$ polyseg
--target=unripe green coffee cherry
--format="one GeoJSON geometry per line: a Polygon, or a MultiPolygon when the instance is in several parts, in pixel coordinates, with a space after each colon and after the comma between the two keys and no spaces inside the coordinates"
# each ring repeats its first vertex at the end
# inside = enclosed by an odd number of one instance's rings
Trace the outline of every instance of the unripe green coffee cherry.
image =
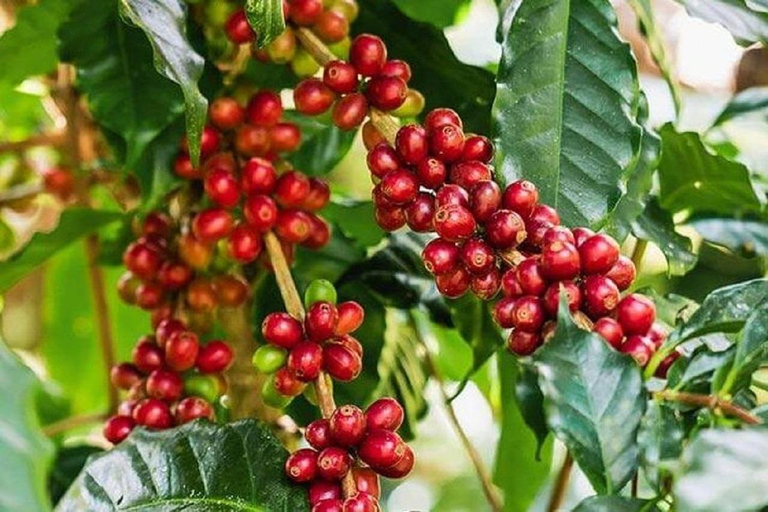
{"type": "Polygon", "coordinates": [[[218,380],[215,375],[211,375],[191,374],[184,379],[184,387],[185,391],[188,395],[192,395],[200,397],[212,403],[216,401],[220,393],[218,380]]]}
{"type": "Polygon", "coordinates": [[[268,374],[272,374],[285,365],[289,353],[285,350],[271,345],[265,345],[256,350],[252,358],[252,363],[260,373],[268,374]]]}
{"type": "Polygon", "coordinates": [[[266,405],[279,409],[283,409],[289,405],[293,399],[293,397],[281,395],[276,389],[274,383],[274,378],[273,376],[267,379],[261,389],[262,397],[266,405]]]}
{"type": "Polygon", "coordinates": [[[329,50],[337,57],[340,59],[347,60],[349,57],[349,53],[351,46],[351,39],[348,37],[346,37],[339,42],[328,45],[329,50]]]}
{"type": "Polygon", "coordinates": [[[323,279],[316,279],[311,282],[307,288],[304,295],[304,304],[306,309],[309,309],[312,304],[322,301],[329,302],[333,304],[337,303],[337,292],[334,286],[330,281],[323,279]]]}
{"type": "Polygon", "coordinates": [[[291,68],[296,75],[302,78],[313,76],[319,71],[320,66],[309,53],[302,48],[298,48],[291,62],[291,68]]]}
{"type": "Polygon", "coordinates": [[[236,6],[227,2],[208,2],[205,8],[205,19],[207,24],[218,27],[223,26],[234,11],[236,6]]]}
{"type": "Polygon", "coordinates": [[[330,4],[329,9],[339,12],[351,23],[357,18],[359,11],[359,7],[356,0],[332,0],[328,3],[330,4]]]}
{"type": "Polygon", "coordinates": [[[266,47],[266,51],[271,61],[277,64],[286,64],[292,60],[296,52],[297,43],[294,33],[289,27],[266,47]]]}
{"type": "Polygon", "coordinates": [[[425,106],[425,98],[420,92],[414,89],[409,89],[405,100],[402,105],[392,112],[393,115],[400,118],[415,117],[419,115],[423,110],[425,106]]]}

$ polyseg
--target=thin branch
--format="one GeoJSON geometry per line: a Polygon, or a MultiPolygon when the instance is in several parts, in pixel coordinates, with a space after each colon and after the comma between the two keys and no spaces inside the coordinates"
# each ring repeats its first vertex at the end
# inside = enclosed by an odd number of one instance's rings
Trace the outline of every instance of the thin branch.
{"type": "Polygon", "coordinates": [[[559,510],[562,505],[568,485],[574,461],[569,451],[567,453],[560,470],[557,476],[549,503],[547,508],[548,512],[555,512],[559,510]]]}
{"type": "Polygon", "coordinates": [[[13,202],[22,199],[34,197],[41,193],[44,189],[41,183],[28,183],[16,186],[0,191],[0,205],[13,202]]]}
{"type": "Polygon", "coordinates": [[[35,147],[46,146],[60,146],[66,143],[67,138],[65,132],[61,131],[62,132],[56,132],[34,135],[22,140],[11,142],[13,141],[0,142],[0,153],[13,152],[18,152],[35,147]]]}
{"type": "Polygon", "coordinates": [[[377,129],[386,139],[391,145],[394,145],[399,126],[398,122],[391,116],[375,108],[370,108],[370,115],[371,121],[377,129]]]}
{"type": "Polygon", "coordinates": [[[42,432],[49,437],[53,437],[67,431],[78,427],[103,421],[107,416],[103,414],[88,414],[84,415],[81,415],[69,417],[59,421],[49,424],[42,428],[42,432]]]}
{"type": "Polygon", "coordinates": [[[643,239],[637,239],[631,258],[636,268],[637,273],[639,274],[644,256],[648,243],[648,241],[643,239]]]}
{"type": "Polygon", "coordinates": [[[689,405],[708,408],[716,412],[719,411],[725,414],[739,419],[745,423],[750,424],[762,424],[763,420],[744,409],[714,395],[705,395],[679,391],[667,390],[654,393],[654,397],[661,400],[676,402],[689,405]]]}

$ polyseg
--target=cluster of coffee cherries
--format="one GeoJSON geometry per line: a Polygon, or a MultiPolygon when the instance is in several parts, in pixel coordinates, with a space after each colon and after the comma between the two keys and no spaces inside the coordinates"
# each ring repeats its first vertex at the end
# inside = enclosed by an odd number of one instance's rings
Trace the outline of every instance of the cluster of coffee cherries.
{"type": "Polygon", "coordinates": [[[424,98],[418,91],[409,89],[408,84],[411,78],[411,68],[404,60],[387,60],[387,50],[383,41],[375,35],[361,34],[353,40],[349,54],[349,62],[342,60],[333,60],[325,65],[322,78],[306,78],[299,83],[294,90],[294,102],[298,111],[309,116],[319,115],[327,111],[333,106],[332,117],[334,124],[342,130],[351,130],[357,128],[366,118],[371,107],[402,117],[419,115],[424,106],[424,98]]]}
{"type": "Polygon", "coordinates": [[[196,329],[203,330],[212,322],[212,316],[217,307],[235,307],[247,300],[248,286],[241,278],[233,274],[221,273],[214,276],[205,275],[214,258],[215,247],[189,233],[179,235],[178,228],[169,216],[158,210],[147,215],[138,231],[139,237],[126,248],[123,255],[123,262],[127,270],[118,283],[118,293],[124,301],[151,312],[152,324],[155,328],[163,320],[172,317],[176,306],[182,303],[189,312],[191,325],[196,329]]]}
{"type": "MultiPolygon", "coordinates": [[[[257,60],[279,64],[289,64],[298,76],[312,76],[320,69],[315,60],[297,44],[296,29],[301,28],[310,29],[329,49],[341,58],[348,53],[350,45],[349,32],[350,24],[358,15],[358,5],[356,0],[283,0],[283,12],[287,25],[286,30],[263,49],[253,49],[253,55],[257,60]]],[[[250,45],[255,41],[256,35],[248,22],[243,9],[239,9],[230,15],[224,26],[226,37],[233,43],[239,45],[250,45]]]]}
{"type": "Polygon", "coordinates": [[[364,310],[357,302],[349,301],[336,304],[337,295],[332,283],[325,280],[317,280],[310,283],[305,294],[306,315],[303,322],[285,312],[274,312],[266,316],[262,324],[262,336],[267,343],[254,352],[253,363],[261,373],[272,375],[265,383],[262,392],[266,402],[276,407],[285,407],[294,397],[308,390],[311,399],[312,388],[307,388],[307,383],[315,381],[323,370],[334,379],[347,382],[354,379],[361,373],[363,349],[359,341],[351,335],[364,321],[364,310]]]}
{"type": "Polygon", "coordinates": [[[289,478],[296,482],[309,484],[309,498],[313,512],[375,512],[380,511],[378,475],[396,479],[403,478],[411,472],[414,464],[414,453],[396,432],[403,422],[404,412],[399,403],[391,398],[382,398],[372,403],[365,411],[353,405],[346,405],[336,408],[329,418],[314,421],[307,426],[304,437],[311,447],[297,450],[286,460],[285,471],[289,478]],[[342,489],[339,483],[351,470],[357,491],[354,495],[343,498],[342,489]],[[356,460],[365,465],[355,467],[356,460]]]}
{"type": "Polygon", "coordinates": [[[125,439],[136,425],[152,429],[165,429],[200,418],[214,419],[214,409],[212,403],[222,394],[226,387],[222,374],[232,362],[233,352],[225,341],[212,340],[202,344],[197,335],[180,320],[170,318],[161,321],[152,335],[141,337],[134,348],[131,362],[124,362],[113,367],[110,375],[113,386],[127,393],[126,399],[118,406],[117,414],[108,419],[103,428],[104,438],[113,443],[118,443],[125,439]]]}

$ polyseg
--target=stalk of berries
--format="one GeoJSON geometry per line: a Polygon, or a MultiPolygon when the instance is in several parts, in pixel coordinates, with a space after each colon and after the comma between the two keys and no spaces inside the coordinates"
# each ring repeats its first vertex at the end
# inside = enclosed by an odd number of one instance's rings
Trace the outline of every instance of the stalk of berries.
{"type": "Polygon", "coordinates": [[[202,345],[197,335],[182,322],[174,319],[165,319],[160,322],[153,335],[141,337],[134,348],[131,362],[120,363],[112,368],[110,376],[113,386],[126,393],[125,400],[118,406],[117,414],[108,419],[103,428],[104,438],[113,443],[118,443],[125,439],[136,425],[152,429],[165,429],[200,418],[214,419],[214,410],[212,404],[227,388],[222,374],[232,362],[233,354],[229,346],[221,340],[212,340],[202,345]]]}

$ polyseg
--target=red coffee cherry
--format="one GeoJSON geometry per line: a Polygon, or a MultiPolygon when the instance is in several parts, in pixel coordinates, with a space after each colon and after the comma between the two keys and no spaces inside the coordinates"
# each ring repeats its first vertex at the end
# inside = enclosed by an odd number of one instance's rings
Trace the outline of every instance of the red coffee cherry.
{"type": "Polygon", "coordinates": [[[193,311],[202,312],[211,312],[216,308],[217,304],[215,291],[211,281],[206,278],[197,278],[188,285],[186,292],[187,303],[193,311]]]}
{"type": "Polygon", "coordinates": [[[504,272],[501,278],[501,283],[502,291],[505,297],[517,297],[523,295],[524,293],[517,278],[517,273],[515,267],[504,272]]]}
{"type": "Polygon", "coordinates": [[[336,343],[328,343],[323,348],[323,369],[335,379],[346,382],[354,379],[358,377],[362,369],[362,361],[360,356],[344,345],[336,343]]]}
{"type": "Polygon", "coordinates": [[[452,205],[463,206],[461,207],[469,208],[469,196],[468,191],[457,185],[453,184],[447,184],[440,187],[436,194],[436,206],[438,209],[445,206],[452,205]]]}
{"type": "Polygon", "coordinates": [[[433,221],[436,209],[434,196],[428,193],[420,192],[411,203],[407,205],[404,211],[407,223],[410,229],[416,232],[430,232],[434,230],[433,221]]]}
{"type": "Polygon", "coordinates": [[[624,331],[627,335],[640,334],[646,334],[652,326],[655,320],[655,307],[652,301],[643,295],[637,294],[630,294],[622,299],[619,303],[617,309],[617,319],[624,331]]]}
{"type": "Polygon", "coordinates": [[[240,9],[232,14],[225,23],[225,32],[229,40],[237,44],[246,44],[255,40],[255,34],[248,22],[244,10],[240,9]]]}
{"type": "Polygon", "coordinates": [[[192,270],[186,265],[182,263],[174,261],[166,261],[161,266],[157,273],[157,280],[160,285],[169,290],[173,291],[181,289],[191,281],[194,275],[192,270]]]}
{"type": "Polygon", "coordinates": [[[397,153],[403,162],[412,165],[417,165],[422,161],[427,158],[429,149],[426,130],[419,125],[412,124],[401,127],[396,136],[395,145],[397,153]]]}
{"type": "Polygon", "coordinates": [[[132,415],[135,422],[150,429],[163,429],[170,428],[173,424],[173,419],[168,405],[161,400],[149,398],[142,400],[134,407],[132,415]]]}
{"type": "Polygon", "coordinates": [[[106,422],[103,428],[103,435],[110,443],[117,444],[123,441],[128,436],[135,426],[134,420],[130,417],[118,415],[110,417],[106,422]]]}
{"type": "Polygon", "coordinates": [[[525,218],[529,217],[537,206],[539,199],[539,194],[537,189],[534,184],[526,180],[518,180],[509,185],[504,192],[502,203],[504,207],[514,211],[525,218]]]}
{"type": "Polygon", "coordinates": [[[277,180],[274,195],[275,201],[281,206],[285,208],[299,208],[306,200],[311,190],[311,186],[308,177],[299,171],[290,171],[281,175],[277,180]]]}
{"type": "Polygon", "coordinates": [[[567,243],[575,245],[575,239],[570,229],[560,226],[551,226],[544,234],[542,241],[542,247],[547,247],[551,244],[556,242],[567,243]]]}
{"type": "Polygon", "coordinates": [[[111,382],[116,388],[125,390],[129,389],[141,380],[141,375],[137,367],[130,363],[122,363],[112,367],[110,371],[110,378],[111,382]]]}
{"type": "Polygon", "coordinates": [[[143,337],[134,348],[132,354],[132,360],[135,366],[144,374],[148,374],[155,370],[160,369],[164,362],[164,357],[163,352],[159,346],[155,344],[153,340],[149,337],[143,337]]]}
{"type": "Polygon", "coordinates": [[[472,273],[478,275],[486,275],[495,265],[495,252],[492,247],[485,242],[482,238],[474,238],[466,241],[461,250],[461,256],[462,262],[467,270],[472,273]]]}
{"type": "Polygon", "coordinates": [[[645,366],[648,362],[653,354],[652,341],[646,336],[634,334],[627,337],[623,344],[619,347],[619,351],[629,355],[641,366],[645,366]]]}
{"type": "Polygon", "coordinates": [[[154,235],[162,237],[168,237],[171,233],[173,226],[173,221],[169,216],[161,212],[156,211],[148,213],[145,218],[142,227],[142,234],[146,236],[150,235],[154,235]]]}
{"type": "Polygon", "coordinates": [[[676,350],[664,359],[659,365],[654,375],[659,378],[666,379],[669,371],[673,364],[680,358],[682,354],[676,350]]]}
{"type": "Polygon", "coordinates": [[[326,499],[328,500],[323,500],[314,505],[311,512],[344,512],[343,507],[343,502],[339,499],[326,499]]]}
{"type": "Polygon", "coordinates": [[[271,127],[270,131],[271,139],[271,149],[275,152],[287,152],[294,151],[299,145],[301,141],[301,132],[298,126],[289,122],[280,122],[271,127]]]}
{"type": "Polygon", "coordinates": [[[362,440],[366,431],[366,419],[367,415],[359,408],[353,405],[345,405],[336,409],[329,419],[330,434],[334,444],[344,447],[353,447],[358,445],[362,440]]]}
{"type": "Polygon", "coordinates": [[[356,302],[352,301],[348,301],[339,304],[337,307],[338,319],[334,332],[335,336],[343,336],[355,331],[362,325],[364,318],[364,309],[356,302]]]}
{"type": "Polygon", "coordinates": [[[237,130],[235,138],[235,147],[239,153],[249,156],[265,156],[271,150],[271,137],[270,130],[266,127],[250,125],[247,124],[242,126],[237,130]]]}
{"type": "Polygon", "coordinates": [[[610,278],[617,286],[622,291],[628,289],[634,281],[636,277],[636,269],[634,264],[629,257],[621,255],[617,261],[610,270],[606,273],[606,277],[610,278]]]}
{"type": "Polygon", "coordinates": [[[438,238],[431,241],[427,244],[422,252],[421,257],[427,270],[434,275],[441,275],[455,270],[460,261],[460,249],[453,243],[441,238],[438,238]]]}
{"type": "Polygon", "coordinates": [[[227,151],[228,152],[220,152],[210,156],[203,164],[203,169],[205,172],[209,172],[215,169],[222,169],[236,174],[238,170],[238,165],[232,153],[227,151]]]}
{"type": "Polygon", "coordinates": [[[530,258],[520,263],[517,268],[517,280],[523,292],[529,295],[540,296],[546,291],[548,284],[546,280],[542,275],[539,263],[536,259],[530,258]]]}
{"type": "Polygon", "coordinates": [[[507,339],[507,349],[514,354],[521,356],[527,356],[532,354],[538,348],[543,344],[543,337],[538,333],[532,333],[514,329],[507,339]]]}
{"type": "Polygon", "coordinates": [[[399,169],[386,174],[383,178],[380,185],[380,189],[383,196],[392,203],[398,205],[402,205],[410,202],[414,200],[418,194],[419,186],[418,181],[414,173],[403,169],[399,169]]]}
{"type": "Polygon", "coordinates": [[[55,168],[44,171],[43,178],[44,186],[46,191],[56,196],[61,200],[66,201],[72,196],[75,188],[75,178],[72,172],[66,169],[55,168]]]}
{"type": "Polygon", "coordinates": [[[579,274],[580,264],[579,250],[573,244],[566,242],[555,241],[544,248],[540,258],[540,269],[542,274],[546,279],[553,280],[569,280],[574,278],[579,274]]]}
{"type": "Polygon", "coordinates": [[[259,232],[265,232],[273,228],[277,221],[278,211],[277,206],[270,196],[262,195],[250,195],[246,200],[243,209],[244,215],[247,222],[259,232]]]}
{"type": "MultiPolygon", "coordinates": [[[[447,205],[439,208],[435,214],[434,219],[434,224],[435,230],[440,237],[449,241],[460,241],[469,238],[475,231],[477,227],[476,222],[471,212],[466,207],[455,205],[447,205]]],[[[489,237],[493,243],[493,237],[489,237]]]]}
{"type": "Polygon", "coordinates": [[[309,499],[310,505],[316,505],[321,502],[328,500],[340,500],[342,492],[338,483],[321,480],[317,480],[312,482],[309,488],[309,499]]]}
{"type": "Polygon", "coordinates": [[[305,438],[310,445],[317,450],[321,450],[331,445],[332,441],[330,435],[330,424],[328,419],[319,419],[310,423],[305,430],[305,438]]]}
{"type": "Polygon", "coordinates": [[[424,126],[427,132],[431,134],[441,127],[450,124],[458,127],[462,130],[463,126],[462,120],[454,110],[447,108],[439,108],[431,111],[426,115],[424,122],[424,126]]]}
{"type": "Polygon", "coordinates": [[[361,460],[377,471],[381,468],[387,468],[396,464],[403,456],[406,451],[407,446],[402,440],[398,434],[386,430],[370,430],[361,443],[358,448],[358,454],[361,460]]]}
{"type": "Polygon", "coordinates": [[[653,344],[654,351],[659,349],[663,344],[667,337],[667,333],[663,326],[655,322],[648,331],[647,336],[652,340],[653,344]]]}
{"type": "Polygon", "coordinates": [[[361,34],[354,39],[350,48],[349,60],[356,69],[358,73],[364,76],[372,76],[380,73],[387,59],[387,52],[385,44],[379,37],[369,34],[361,34]]]}
{"type": "Polygon", "coordinates": [[[359,493],[354,496],[347,498],[343,503],[342,512],[377,512],[381,509],[376,499],[364,493],[359,493]]]}
{"type": "Polygon", "coordinates": [[[352,470],[357,490],[362,493],[365,493],[377,498],[380,496],[380,480],[378,474],[370,468],[364,467],[356,467],[352,470]]]}
{"type": "Polygon", "coordinates": [[[495,304],[493,311],[493,316],[495,321],[501,328],[508,329],[513,328],[515,323],[514,313],[515,309],[514,308],[517,298],[511,297],[504,297],[495,304]]]}
{"type": "Polygon", "coordinates": [[[389,397],[385,397],[375,401],[365,410],[365,422],[369,430],[380,429],[388,430],[393,432],[397,431],[402,424],[404,417],[404,410],[397,400],[389,397]]]}
{"type": "Polygon", "coordinates": [[[193,232],[198,239],[204,242],[214,242],[227,236],[234,226],[234,221],[230,213],[225,210],[217,208],[212,208],[202,211],[197,214],[193,220],[192,225],[193,232]]]}
{"type": "Polygon", "coordinates": [[[415,456],[410,446],[406,445],[406,449],[402,458],[394,465],[388,468],[381,468],[380,471],[382,476],[393,479],[400,479],[406,477],[412,471],[415,461],[415,456]]]}
{"type": "MultiPolygon", "coordinates": [[[[200,144],[200,150],[201,158],[204,159],[219,150],[220,138],[216,130],[209,126],[205,126],[201,135],[200,144]]],[[[189,154],[188,142],[185,135],[185,137],[183,137],[180,145],[183,152],[189,154]]]]}
{"type": "Polygon", "coordinates": [[[267,90],[262,90],[252,96],[246,107],[246,117],[249,122],[254,125],[270,127],[276,124],[281,118],[283,114],[283,109],[280,97],[277,93],[267,90]]]}
{"type": "Polygon", "coordinates": [[[134,242],[128,246],[123,255],[123,262],[126,268],[134,275],[142,279],[149,279],[153,278],[161,265],[162,259],[158,250],[144,243],[134,242]]]}
{"type": "Polygon", "coordinates": [[[241,305],[247,297],[249,289],[247,284],[240,278],[230,275],[220,275],[213,279],[212,284],[218,304],[223,307],[235,307],[241,305]]]}
{"type": "Polygon", "coordinates": [[[176,371],[184,371],[192,368],[195,364],[199,350],[199,341],[197,335],[191,331],[182,331],[172,335],[165,345],[165,363],[172,369],[176,371]]]}
{"type": "Polygon", "coordinates": [[[578,249],[582,264],[582,269],[584,273],[591,274],[603,274],[609,271],[615,265],[619,258],[620,254],[620,249],[618,243],[612,238],[603,234],[597,234],[587,239],[580,245],[578,249]]]}
{"type": "Polygon", "coordinates": [[[344,335],[333,339],[332,342],[333,343],[341,345],[346,348],[359,357],[362,358],[363,354],[362,346],[358,340],[353,337],[349,335],[344,335]]]}
{"type": "Polygon", "coordinates": [[[303,114],[312,116],[321,114],[329,109],[335,99],[335,95],[333,91],[319,79],[313,78],[308,78],[300,82],[294,90],[294,102],[297,110],[303,114]]]}
{"type": "Polygon", "coordinates": [[[615,284],[610,280],[602,276],[593,275],[586,278],[583,284],[583,296],[586,303],[588,313],[594,318],[605,316],[615,309],[619,301],[619,291],[615,284]]]}
{"type": "Polygon", "coordinates": [[[285,367],[281,368],[274,374],[273,379],[275,390],[280,394],[284,396],[297,396],[303,392],[306,386],[304,382],[301,381],[285,367]]]}
{"type": "Polygon", "coordinates": [[[441,161],[433,157],[429,157],[419,162],[416,168],[416,173],[421,186],[436,190],[440,188],[446,180],[447,174],[447,170],[445,164],[441,161]]]}
{"type": "Polygon", "coordinates": [[[491,245],[499,249],[505,249],[514,248],[523,241],[526,237],[525,225],[521,217],[516,213],[510,210],[501,209],[492,214],[486,224],[486,237],[491,245]]]}
{"type": "Polygon", "coordinates": [[[310,187],[309,192],[301,206],[301,209],[313,212],[321,209],[328,204],[330,197],[330,189],[327,183],[322,179],[314,177],[310,177],[309,180],[310,187]]]}
{"type": "Polygon", "coordinates": [[[460,127],[454,124],[445,124],[432,130],[429,134],[429,142],[430,154],[445,162],[452,162],[459,159],[462,154],[464,142],[464,134],[460,127]]]}
{"type": "Polygon", "coordinates": [[[310,222],[310,235],[301,244],[306,247],[313,249],[319,249],[325,246],[330,241],[330,228],[326,222],[318,216],[311,214],[307,214],[307,217],[310,222]]]}
{"type": "Polygon", "coordinates": [[[249,159],[243,167],[241,175],[241,185],[242,189],[245,194],[271,194],[275,187],[277,180],[276,172],[271,162],[261,158],[255,157],[249,159]]]}
{"type": "Polygon", "coordinates": [[[312,341],[319,342],[324,341],[334,336],[334,332],[338,318],[338,314],[336,308],[332,303],[324,301],[320,301],[312,304],[308,309],[305,321],[305,330],[307,334],[312,341]]]}
{"type": "Polygon", "coordinates": [[[574,236],[576,246],[579,247],[583,244],[583,242],[595,235],[594,231],[588,228],[584,227],[577,227],[572,229],[572,232],[574,236]]]}
{"type": "Polygon", "coordinates": [[[288,313],[282,312],[275,312],[266,316],[262,324],[262,336],[268,343],[282,348],[291,349],[301,342],[303,337],[303,328],[301,322],[292,317],[288,313]]]}
{"type": "Polygon", "coordinates": [[[309,236],[311,227],[309,217],[305,212],[293,210],[280,210],[277,219],[275,226],[275,232],[280,239],[288,243],[296,244],[304,242],[309,236]]]}
{"type": "Polygon", "coordinates": [[[208,341],[206,345],[200,347],[196,361],[196,366],[199,372],[204,374],[219,373],[224,371],[229,367],[233,360],[234,356],[232,350],[227,343],[218,340],[208,341]]]}
{"type": "Polygon", "coordinates": [[[243,223],[236,226],[229,235],[228,244],[228,252],[230,257],[241,263],[248,263],[253,261],[261,254],[262,248],[262,242],[260,234],[249,225],[243,223]]]}
{"type": "Polygon", "coordinates": [[[296,25],[303,26],[311,26],[315,24],[323,12],[323,7],[322,0],[291,0],[289,12],[289,17],[296,25]]]}
{"type": "Polygon", "coordinates": [[[296,451],[291,454],[286,461],[285,466],[285,472],[290,479],[298,483],[308,482],[314,480],[317,474],[317,462],[318,454],[315,450],[304,448],[296,451]]]}
{"type": "Polygon", "coordinates": [[[148,377],[146,383],[146,392],[149,397],[171,402],[178,400],[181,396],[184,386],[183,382],[177,373],[160,369],[152,372],[148,377]]]}
{"type": "Polygon", "coordinates": [[[409,64],[402,60],[395,59],[386,61],[379,74],[382,76],[391,77],[396,77],[401,79],[406,83],[410,81],[412,74],[411,69],[409,64]]]}
{"type": "Polygon", "coordinates": [[[159,283],[147,282],[140,284],[136,290],[136,304],[141,308],[145,310],[153,310],[160,306],[165,301],[165,290],[159,283]]]}
{"type": "Polygon", "coordinates": [[[190,180],[202,178],[202,173],[200,169],[193,166],[189,155],[185,154],[179,154],[174,161],[174,170],[175,174],[182,178],[190,180]]]}
{"type": "Polygon", "coordinates": [[[173,308],[169,302],[165,302],[156,309],[151,312],[150,317],[151,326],[154,328],[163,320],[172,317],[173,313],[174,313],[173,308]]]}
{"type": "Polygon", "coordinates": [[[565,294],[570,312],[576,311],[580,309],[581,305],[581,291],[578,285],[571,281],[563,281],[554,283],[548,287],[543,297],[543,301],[545,309],[550,316],[557,316],[559,305],[561,291],[565,294]]]}
{"type": "Polygon", "coordinates": [[[528,221],[526,224],[526,231],[527,235],[525,241],[525,246],[534,250],[534,252],[546,245],[545,240],[547,234],[556,226],[549,222],[535,221],[528,221]]]}
{"type": "Polygon", "coordinates": [[[289,371],[298,379],[304,382],[309,382],[317,378],[321,370],[322,364],[322,348],[318,343],[310,342],[301,342],[294,347],[289,354],[286,366],[289,371]]]}
{"type": "Polygon", "coordinates": [[[540,204],[535,207],[531,213],[530,218],[531,221],[548,222],[554,225],[560,225],[560,219],[559,215],[555,209],[547,205],[540,204]]]}
{"type": "Polygon", "coordinates": [[[186,234],[179,237],[178,247],[179,255],[184,262],[191,267],[197,270],[202,270],[208,267],[212,256],[212,247],[207,243],[199,240],[190,234],[186,234]]]}
{"type": "Polygon", "coordinates": [[[408,89],[406,82],[400,78],[396,77],[378,75],[371,78],[368,82],[366,90],[366,96],[373,106],[385,111],[393,110],[401,106],[405,101],[408,89]]]}
{"type": "Polygon", "coordinates": [[[458,185],[467,190],[471,190],[477,184],[483,182],[489,182],[492,178],[492,174],[490,168],[484,163],[477,161],[465,161],[452,164],[449,178],[451,182],[458,185]]]}
{"type": "Polygon", "coordinates": [[[339,60],[334,60],[325,65],[323,73],[323,82],[333,91],[339,94],[347,94],[356,91],[359,83],[357,71],[354,66],[346,62],[339,60]]]}
{"type": "Polygon", "coordinates": [[[471,276],[462,265],[449,272],[438,275],[435,280],[438,291],[443,295],[449,298],[457,298],[463,295],[469,289],[471,282],[471,276]]]}
{"type": "Polygon", "coordinates": [[[214,416],[213,408],[209,402],[202,398],[193,396],[185,398],[178,402],[175,409],[175,417],[177,424],[184,424],[200,418],[204,418],[209,420],[213,420],[214,416]]]}
{"type": "Polygon", "coordinates": [[[469,197],[470,209],[478,222],[484,223],[488,221],[493,213],[500,209],[502,196],[500,188],[494,181],[489,180],[487,181],[481,181],[472,186],[470,190],[469,197]]]}
{"type": "Polygon", "coordinates": [[[226,97],[222,97],[215,100],[211,105],[209,109],[209,116],[212,123],[218,128],[222,130],[231,130],[243,123],[245,113],[243,109],[235,99],[226,97]]]}
{"type": "Polygon", "coordinates": [[[492,161],[494,153],[494,147],[491,141],[487,137],[478,135],[468,135],[465,140],[464,147],[461,158],[462,161],[476,160],[485,163],[489,163],[492,161]]]}
{"type": "Polygon", "coordinates": [[[358,93],[352,93],[345,96],[335,103],[332,115],[333,123],[342,130],[347,131],[357,128],[365,119],[368,112],[368,101],[365,95],[358,93]]]}
{"type": "Polygon", "coordinates": [[[538,297],[530,296],[524,296],[517,299],[515,302],[512,313],[515,329],[530,332],[537,332],[543,324],[546,318],[544,307],[542,301],[538,297]]]}
{"type": "Polygon", "coordinates": [[[594,323],[592,331],[595,332],[601,336],[614,348],[618,350],[620,348],[624,338],[624,332],[619,323],[613,319],[608,317],[604,317],[599,319],[594,323]]]}
{"type": "Polygon", "coordinates": [[[407,222],[403,208],[399,206],[389,206],[377,205],[377,206],[374,212],[376,222],[381,228],[387,231],[394,231],[404,226],[407,222]]]}
{"type": "Polygon", "coordinates": [[[142,281],[138,278],[128,271],[123,274],[119,279],[117,285],[117,290],[121,300],[128,304],[135,304],[135,300],[136,290],[142,281]]]}
{"type": "Polygon", "coordinates": [[[391,172],[398,170],[401,165],[398,155],[393,148],[386,143],[380,143],[367,153],[367,165],[372,174],[378,178],[382,178],[391,172]]]}
{"type": "Polygon", "coordinates": [[[326,10],[318,17],[313,27],[313,31],[317,34],[320,39],[328,43],[334,43],[342,40],[349,34],[349,22],[343,14],[333,10],[326,10]]]}

